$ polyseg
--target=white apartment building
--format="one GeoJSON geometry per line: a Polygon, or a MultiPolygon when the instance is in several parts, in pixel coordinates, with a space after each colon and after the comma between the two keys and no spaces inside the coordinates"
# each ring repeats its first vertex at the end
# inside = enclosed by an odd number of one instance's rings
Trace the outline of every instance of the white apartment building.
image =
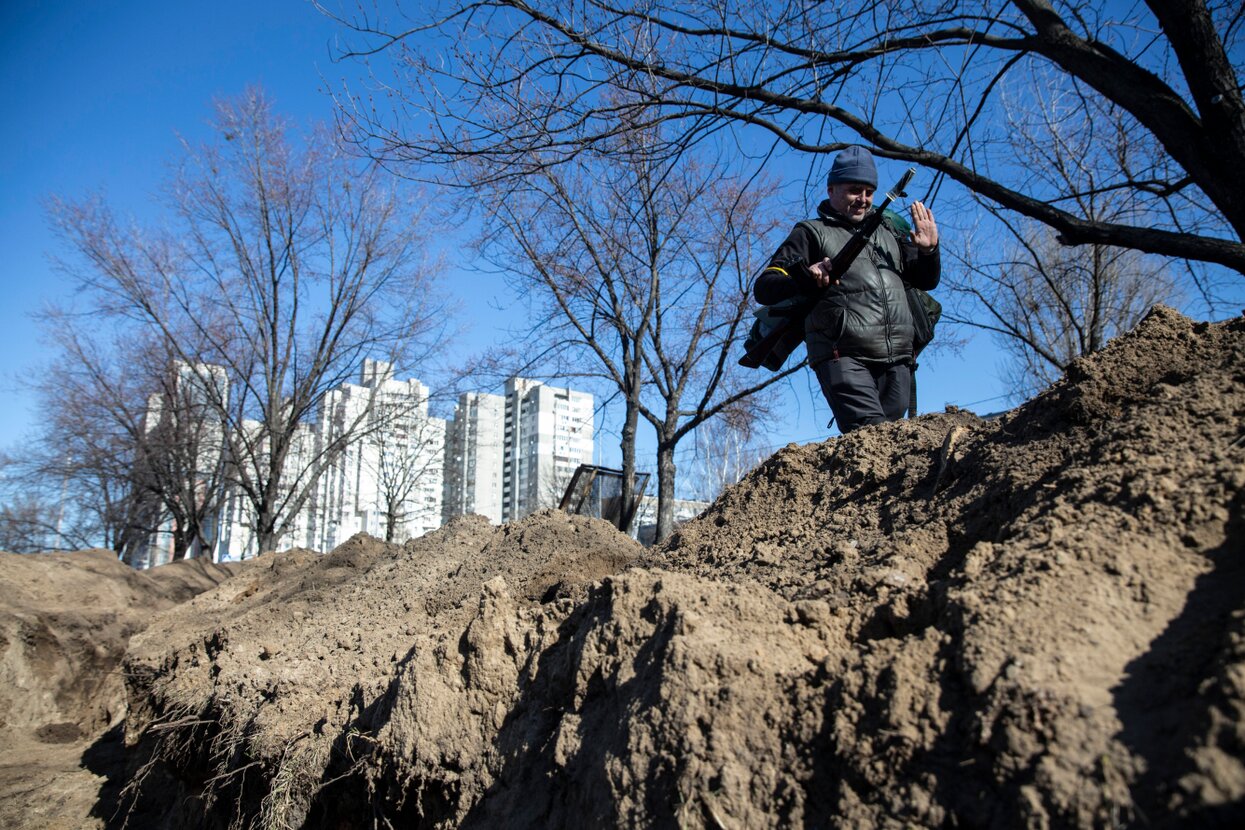
{"type": "MultiPolygon", "coordinates": [[[[260,553],[251,501],[240,485],[235,481],[224,486],[219,507],[219,527],[213,557],[218,562],[235,561],[256,556],[260,553]]],[[[320,451],[321,438],[314,425],[298,424],[287,454],[280,498],[288,499],[295,482],[291,478],[312,463],[320,451]]],[[[269,444],[260,422],[246,418],[240,427],[246,438],[235,436],[234,441],[242,455],[238,462],[239,466],[245,465],[245,471],[235,470],[233,474],[255,480],[257,472],[266,466],[269,444]]],[[[310,547],[306,542],[307,515],[301,514],[295,518],[295,530],[282,540],[282,547],[310,547]]]]}
{"type": "MultiPolygon", "coordinates": [[[[359,532],[386,539],[390,521],[394,524],[392,538],[398,543],[440,527],[446,421],[428,416],[429,388],[417,380],[395,381],[390,363],[366,360],[358,384],[343,384],[327,394],[314,423],[300,427],[286,466],[286,496],[308,476],[320,468],[318,481],[281,542],[281,547],[301,547],[328,552],[359,532]],[[340,446],[347,435],[353,439],[340,446]]],[[[222,508],[222,526],[217,548],[217,561],[238,559],[258,554],[248,503],[236,486],[228,489],[222,508]]]]}
{"type": "Polygon", "coordinates": [[[447,521],[454,516],[472,514],[483,515],[496,525],[502,522],[502,494],[504,467],[505,398],[498,395],[470,392],[461,395],[447,430],[444,473],[443,520],[447,521]]]}
{"type": "Polygon", "coordinates": [[[557,505],[576,468],[582,463],[592,464],[594,443],[593,424],[593,396],[589,393],[549,386],[539,382],[515,377],[506,383],[502,504],[502,521],[511,521],[525,516],[539,509],[557,505]]]}
{"type": "MultiPolygon", "coordinates": [[[[503,394],[465,393],[460,398],[451,422],[428,415],[429,389],[417,380],[396,381],[390,363],[365,360],[359,384],[345,383],[327,394],[313,422],[300,425],[284,466],[282,498],[293,498],[318,473],[317,481],[278,545],[329,552],[360,531],[383,540],[392,521],[394,541],[401,542],[436,529],[452,516],[475,512],[499,524],[557,504],[578,465],[593,462],[593,395],[520,378],[510,378],[503,394]]],[[[216,561],[240,560],[260,554],[251,503],[237,483],[220,484],[225,432],[218,421],[213,453],[202,461],[217,470],[218,511],[211,554],[216,561]]],[[[226,374],[218,367],[187,367],[183,383],[218,388],[221,401],[227,393],[226,374]]],[[[235,443],[248,434],[255,439],[250,466],[262,465],[267,448],[259,422],[245,421],[235,443]]],[[[143,567],[167,562],[170,532],[155,533],[143,567]]],[[[156,424],[165,404],[153,397],[149,417],[156,424]]]]}
{"type": "Polygon", "coordinates": [[[345,384],[329,393],[318,417],[317,431],[321,437],[337,438],[351,431],[358,436],[331,462],[320,478],[313,504],[306,511],[305,547],[328,552],[358,532],[386,539],[391,520],[394,526],[391,536],[398,543],[440,527],[446,421],[428,416],[429,388],[418,380],[395,381],[390,363],[368,360],[364,362],[360,385],[345,384]]]}

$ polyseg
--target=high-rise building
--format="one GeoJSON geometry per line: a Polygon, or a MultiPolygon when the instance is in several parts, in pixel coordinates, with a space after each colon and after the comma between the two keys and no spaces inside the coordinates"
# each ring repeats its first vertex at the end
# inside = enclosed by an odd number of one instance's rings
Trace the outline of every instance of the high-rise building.
{"type": "MultiPolygon", "coordinates": [[[[234,448],[241,448],[232,470],[233,479],[225,483],[219,508],[219,531],[216,538],[213,557],[218,562],[238,560],[255,556],[262,552],[259,548],[259,536],[251,500],[239,481],[244,477],[255,483],[258,471],[267,467],[271,444],[261,422],[251,419],[243,419],[239,433],[231,437],[234,448]]],[[[286,455],[284,471],[278,498],[283,500],[289,497],[292,471],[304,469],[316,455],[321,440],[314,425],[299,423],[296,428],[286,455]]],[[[295,518],[293,531],[285,535],[281,542],[283,547],[308,547],[306,540],[306,516],[300,515],[295,518]]]]}
{"type": "Polygon", "coordinates": [[[579,463],[593,463],[593,396],[588,393],[545,385],[539,382],[515,377],[506,383],[502,515],[503,521],[512,521],[542,508],[556,506],[579,463]]]}
{"type": "MultiPolygon", "coordinates": [[[[390,363],[366,360],[358,384],[345,383],[327,393],[314,422],[299,427],[285,466],[283,495],[287,497],[310,476],[317,476],[316,484],[291,521],[280,545],[330,551],[358,532],[401,542],[440,527],[446,421],[428,415],[429,388],[417,380],[395,381],[390,363]]],[[[238,487],[229,487],[222,505],[221,531],[216,552],[219,560],[238,559],[259,554],[251,520],[251,507],[238,487]]],[[[248,422],[244,427],[259,431],[259,423],[248,422]]]]}
{"type": "Polygon", "coordinates": [[[476,514],[484,516],[496,525],[502,522],[502,489],[504,466],[503,439],[505,424],[505,399],[501,396],[483,393],[470,392],[460,395],[452,421],[448,424],[446,441],[443,507],[443,520],[459,515],[476,514]]]}
{"type": "MultiPolygon", "coordinates": [[[[286,457],[278,499],[301,497],[308,479],[316,482],[285,527],[278,545],[330,551],[358,532],[401,541],[432,531],[452,516],[475,512],[496,523],[521,518],[540,508],[556,506],[578,465],[593,462],[593,395],[520,378],[509,379],[503,395],[467,393],[460,396],[452,422],[429,416],[429,389],[417,380],[396,381],[391,364],[365,360],[358,384],[345,383],[327,393],[313,421],[299,424],[286,457]]],[[[201,463],[216,472],[217,511],[210,527],[214,558],[222,562],[260,554],[252,505],[238,481],[242,463],[263,467],[268,445],[261,423],[247,420],[228,443],[218,407],[206,430],[211,450],[201,463]],[[248,447],[247,458],[228,462],[227,443],[248,447]],[[223,483],[221,470],[232,469],[233,481],[223,483]]],[[[179,396],[192,403],[208,395],[223,404],[228,390],[223,368],[179,366],[176,386],[189,391],[179,396]]],[[[142,557],[148,566],[167,559],[169,528],[161,527],[142,557]]],[[[148,418],[153,424],[169,417],[170,401],[153,397],[148,418]]]]}
{"type": "Polygon", "coordinates": [[[446,421],[428,415],[429,388],[418,380],[396,381],[389,363],[366,360],[359,385],[345,384],[329,393],[319,414],[317,429],[322,441],[334,441],[348,434],[354,436],[333,457],[322,474],[311,506],[306,512],[305,546],[329,551],[359,531],[400,542],[440,527],[446,421]]]}

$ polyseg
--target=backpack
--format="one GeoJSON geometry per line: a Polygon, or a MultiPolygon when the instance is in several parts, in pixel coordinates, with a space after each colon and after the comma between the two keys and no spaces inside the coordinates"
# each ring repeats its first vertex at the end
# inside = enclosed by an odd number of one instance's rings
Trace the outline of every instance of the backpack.
{"type": "MultiPolygon", "coordinates": [[[[794,310],[805,300],[801,297],[794,297],[772,305],[762,306],[753,312],[755,318],[744,344],[745,354],[750,353],[754,347],[781,325],[790,325],[787,330],[765,356],[759,365],[771,371],[779,371],[793,352],[804,342],[805,331],[802,317],[792,318],[794,310]]],[[[754,366],[741,360],[741,365],[754,366]]]]}
{"type": "Polygon", "coordinates": [[[924,348],[931,342],[935,334],[935,329],[941,315],[942,305],[927,292],[921,289],[910,286],[906,286],[906,292],[909,308],[913,319],[914,333],[913,339],[914,357],[919,355],[924,348]]]}
{"type": "MultiPolygon", "coordinates": [[[[913,322],[913,346],[914,358],[911,374],[908,418],[915,418],[917,413],[917,387],[916,372],[918,365],[915,359],[932,340],[935,334],[935,329],[941,315],[942,305],[927,292],[910,285],[906,285],[906,297],[913,322]]],[[[912,227],[900,214],[888,209],[884,211],[883,224],[902,241],[912,227]]]]}
{"type": "MultiPolygon", "coordinates": [[[[914,330],[913,335],[914,358],[934,339],[936,325],[941,317],[942,305],[927,292],[921,289],[908,285],[906,289],[906,296],[913,321],[914,330]]],[[[911,230],[911,226],[903,216],[888,208],[883,211],[883,224],[902,242],[911,230]]]]}

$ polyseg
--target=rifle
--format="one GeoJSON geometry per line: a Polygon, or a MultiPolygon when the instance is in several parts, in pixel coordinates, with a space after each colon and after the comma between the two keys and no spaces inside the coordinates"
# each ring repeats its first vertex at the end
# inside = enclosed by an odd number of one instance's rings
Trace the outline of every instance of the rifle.
{"type": "MultiPolygon", "coordinates": [[[[802,339],[804,319],[824,297],[826,289],[814,295],[807,296],[801,300],[783,304],[784,308],[770,307],[769,316],[780,318],[770,330],[754,342],[749,338],[744,356],[739,360],[739,365],[749,368],[757,368],[763,365],[776,370],[802,339]],[[776,367],[770,353],[782,358],[776,367]]],[[[905,189],[915,172],[915,167],[910,167],[875,209],[852,229],[852,236],[831,260],[830,273],[830,284],[837,283],[862,251],[883,220],[884,212],[891,202],[907,195],[905,189]]]]}

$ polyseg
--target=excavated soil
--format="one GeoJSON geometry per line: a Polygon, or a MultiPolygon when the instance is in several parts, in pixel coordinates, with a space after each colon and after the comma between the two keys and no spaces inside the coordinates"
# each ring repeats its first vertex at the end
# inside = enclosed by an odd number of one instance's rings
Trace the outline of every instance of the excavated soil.
{"type": "Polygon", "coordinates": [[[5,751],[0,754],[0,827],[86,827],[106,777],[96,774],[107,754],[107,741],[99,741],[100,749],[87,752],[97,736],[120,730],[126,707],[126,689],[119,667],[131,636],[145,628],[154,616],[224,582],[236,568],[199,561],[183,561],[142,573],[120,563],[111,551],[98,550],[66,554],[20,555],[0,552],[0,743],[5,751]]]}
{"type": "MultiPolygon", "coordinates": [[[[548,512],[497,529],[472,516],[398,547],[360,536],[325,556],[303,551],[266,555],[212,589],[163,610],[138,596],[108,599],[142,621],[116,635],[130,642],[121,667],[129,705],[102,691],[118,657],[115,649],[77,672],[77,692],[61,694],[62,674],[4,704],[69,761],[76,747],[81,798],[30,821],[39,787],[0,789],[0,820],[17,826],[240,827],[1102,827],[1238,827],[1245,815],[1245,319],[1204,325],[1159,307],[1134,331],[1072,367],[1062,382],[997,420],[953,410],[779,451],[662,547],[645,550],[599,521],[548,512]]],[[[67,568],[44,576],[75,607],[99,580],[67,568]]],[[[5,671],[16,640],[6,627],[5,671]]],[[[35,637],[22,665],[38,663],[35,637]]],[[[20,600],[5,588],[6,613],[20,600]]],[[[83,571],[102,564],[78,554],[83,571]]]]}

